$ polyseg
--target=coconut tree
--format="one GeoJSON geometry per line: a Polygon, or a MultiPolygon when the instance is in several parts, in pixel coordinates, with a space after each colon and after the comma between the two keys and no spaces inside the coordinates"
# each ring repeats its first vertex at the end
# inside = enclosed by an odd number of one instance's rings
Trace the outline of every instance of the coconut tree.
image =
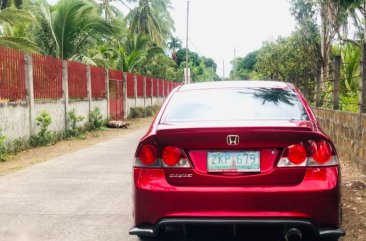
{"type": "Polygon", "coordinates": [[[129,3],[136,2],[136,0],[88,0],[92,3],[97,6],[98,6],[99,9],[101,14],[105,15],[104,16],[105,21],[112,21],[118,18],[119,18],[123,17],[123,13],[114,5],[111,3],[120,3],[126,7],[130,10],[132,10],[131,9],[128,4],[129,3]]]}
{"type": "Polygon", "coordinates": [[[168,41],[168,46],[172,51],[172,58],[177,64],[177,54],[176,50],[182,48],[182,41],[177,37],[171,37],[171,39],[169,43],[168,41]]]}
{"type": "Polygon", "coordinates": [[[17,8],[20,8],[23,3],[23,0],[0,0],[0,9],[3,9],[13,6],[17,8]]]}
{"type": "Polygon", "coordinates": [[[34,41],[41,49],[44,54],[50,55],[64,59],[69,59],[81,54],[86,53],[89,48],[96,46],[98,41],[105,39],[114,33],[114,29],[112,25],[103,20],[98,13],[98,9],[92,4],[84,0],[61,0],[52,10],[47,3],[43,3],[39,6],[35,7],[32,11],[36,14],[37,23],[32,30],[32,34],[34,41]]]}
{"type": "Polygon", "coordinates": [[[0,29],[0,46],[19,49],[26,51],[32,51],[36,50],[36,46],[32,42],[28,40],[23,29],[23,34],[17,34],[16,30],[25,26],[25,23],[33,23],[34,19],[30,12],[25,10],[17,9],[12,6],[7,8],[0,11],[0,24],[3,26],[0,29]]]}
{"type": "Polygon", "coordinates": [[[142,73],[142,65],[148,62],[148,60],[159,54],[164,54],[163,48],[157,47],[152,45],[150,40],[147,35],[137,34],[131,34],[126,41],[124,45],[119,46],[117,49],[117,58],[114,65],[115,69],[122,69],[128,72],[137,72],[142,73]]]}
{"type": "Polygon", "coordinates": [[[166,41],[171,35],[171,33],[174,29],[174,22],[169,12],[170,4],[170,0],[139,0],[138,6],[132,9],[126,17],[129,24],[131,33],[139,33],[148,35],[152,41],[156,43],[160,46],[164,46],[166,41]]]}

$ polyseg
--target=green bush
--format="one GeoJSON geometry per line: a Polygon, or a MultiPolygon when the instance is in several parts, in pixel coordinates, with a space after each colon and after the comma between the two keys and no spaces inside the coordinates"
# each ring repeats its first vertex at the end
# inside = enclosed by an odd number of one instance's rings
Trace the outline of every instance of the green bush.
{"type": "Polygon", "coordinates": [[[30,144],[32,147],[48,145],[52,143],[53,143],[53,133],[47,129],[52,122],[52,118],[47,112],[43,111],[36,119],[36,125],[40,127],[40,131],[35,135],[30,136],[30,144]]]}
{"type": "Polygon", "coordinates": [[[7,136],[3,135],[1,128],[0,131],[0,161],[6,161],[8,158],[8,154],[9,154],[7,150],[6,149],[5,145],[6,137],[7,136]]]}
{"type": "Polygon", "coordinates": [[[68,119],[70,124],[70,128],[68,128],[67,133],[67,137],[71,138],[72,137],[78,137],[82,139],[85,139],[85,130],[84,128],[80,126],[80,124],[84,119],[84,117],[76,114],[76,110],[74,109],[72,109],[72,110],[68,112],[68,119]]]}
{"type": "Polygon", "coordinates": [[[142,118],[147,117],[154,116],[158,110],[159,110],[160,106],[156,105],[152,106],[147,106],[146,108],[140,107],[135,107],[130,109],[130,113],[128,118],[131,119],[142,118]]]}
{"type": "Polygon", "coordinates": [[[95,107],[91,112],[90,110],[89,117],[89,121],[87,125],[87,129],[91,131],[95,130],[99,130],[103,129],[104,126],[105,128],[106,122],[106,121],[101,113],[99,108],[97,107],[95,107]]]}
{"type": "Polygon", "coordinates": [[[130,119],[143,118],[145,116],[145,112],[144,108],[140,107],[135,107],[130,109],[130,113],[128,118],[130,119]]]}
{"type": "Polygon", "coordinates": [[[7,147],[9,152],[12,153],[18,153],[18,152],[26,150],[30,148],[30,138],[26,137],[22,137],[17,139],[12,141],[13,142],[8,143],[7,147]]]}

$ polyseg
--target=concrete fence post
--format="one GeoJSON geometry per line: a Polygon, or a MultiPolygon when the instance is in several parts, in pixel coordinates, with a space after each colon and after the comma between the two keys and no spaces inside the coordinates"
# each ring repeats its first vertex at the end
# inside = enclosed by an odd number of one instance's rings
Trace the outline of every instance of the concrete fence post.
{"type": "Polygon", "coordinates": [[[159,98],[160,100],[159,96],[160,98],[160,92],[159,94],[160,90],[159,85],[160,85],[160,81],[158,80],[156,81],[157,85],[156,84],[157,92],[157,96],[158,102],[160,102],[159,98]]]}
{"type": "Polygon", "coordinates": [[[363,43],[362,45],[361,66],[361,79],[359,89],[359,102],[358,123],[358,130],[356,138],[356,144],[355,144],[357,151],[356,156],[357,154],[357,160],[361,161],[362,157],[362,151],[363,133],[362,128],[363,130],[363,113],[366,113],[366,43],[363,43]]]}
{"type": "Polygon", "coordinates": [[[147,98],[146,93],[147,92],[146,89],[147,85],[146,84],[146,80],[147,82],[146,76],[144,76],[143,81],[143,90],[144,104],[144,108],[146,108],[146,96],[147,98]]]}
{"type": "Polygon", "coordinates": [[[32,55],[30,54],[26,54],[25,53],[24,58],[25,77],[27,92],[27,100],[29,107],[28,106],[29,112],[29,134],[32,135],[35,133],[35,118],[34,99],[34,95],[33,74],[33,70],[32,55]]]}
{"type": "Polygon", "coordinates": [[[127,87],[127,74],[125,71],[123,74],[123,92],[122,90],[123,94],[123,118],[125,121],[128,117],[129,113],[128,104],[127,87]]]}
{"type": "Polygon", "coordinates": [[[92,110],[92,87],[91,76],[91,72],[90,65],[87,65],[86,68],[87,85],[87,90],[88,104],[89,110],[88,115],[88,119],[90,122],[90,114],[92,110]]]}
{"type": "Polygon", "coordinates": [[[303,82],[304,88],[304,95],[307,100],[309,97],[309,74],[307,69],[305,67],[304,72],[303,82]]]}
{"type": "Polygon", "coordinates": [[[153,106],[153,98],[154,98],[153,94],[154,86],[153,85],[154,81],[153,83],[153,78],[150,79],[151,83],[150,87],[151,99],[151,106],[153,106]]]}
{"type": "Polygon", "coordinates": [[[63,98],[65,103],[64,107],[65,117],[65,131],[67,131],[68,127],[68,119],[69,105],[69,101],[68,82],[68,63],[67,61],[63,61],[62,64],[62,80],[63,98]]]}
{"type": "Polygon", "coordinates": [[[134,107],[137,107],[137,76],[138,75],[134,74],[134,79],[133,77],[134,85],[134,101],[135,99],[134,104],[135,102],[134,107]]]}
{"type": "Polygon", "coordinates": [[[341,60],[341,56],[338,55],[334,57],[334,61],[333,80],[333,108],[334,110],[338,110],[340,109],[339,100],[339,92],[340,76],[341,60]]]}
{"type": "Polygon", "coordinates": [[[366,113],[366,43],[363,43],[362,52],[361,72],[361,76],[359,100],[359,112],[362,113],[366,113]]]}
{"type": "Polygon", "coordinates": [[[105,69],[105,83],[106,97],[105,97],[107,100],[107,119],[110,120],[110,95],[109,78],[109,70],[107,69],[105,69]]]}
{"type": "Polygon", "coordinates": [[[315,101],[315,105],[316,107],[320,107],[321,105],[321,83],[322,65],[322,61],[320,60],[318,61],[317,62],[316,71],[316,75],[315,92],[315,98],[314,96],[315,101]]]}

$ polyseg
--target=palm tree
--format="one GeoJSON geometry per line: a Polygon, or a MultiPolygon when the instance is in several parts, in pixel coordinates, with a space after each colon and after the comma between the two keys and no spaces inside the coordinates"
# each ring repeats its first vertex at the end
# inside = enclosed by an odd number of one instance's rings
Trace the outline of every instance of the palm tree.
{"type": "Polygon", "coordinates": [[[159,54],[164,54],[164,51],[160,47],[152,46],[149,37],[141,34],[137,35],[133,34],[128,37],[128,38],[124,45],[118,47],[117,52],[117,58],[115,62],[114,68],[129,72],[142,72],[141,65],[145,63],[150,59],[159,54]]]}
{"type": "Polygon", "coordinates": [[[172,51],[172,58],[177,64],[177,54],[176,50],[182,48],[182,41],[177,37],[171,37],[171,39],[169,43],[168,41],[168,46],[172,51]]]}
{"type": "Polygon", "coordinates": [[[13,6],[17,8],[20,8],[23,3],[23,0],[0,0],[0,9],[2,10],[9,7],[13,6]]]}
{"type": "Polygon", "coordinates": [[[137,1],[135,0],[92,0],[88,0],[95,5],[100,9],[100,13],[105,15],[104,16],[105,21],[112,21],[118,18],[122,18],[123,17],[123,13],[115,6],[111,3],[116,2],[118,2],[122,4],[130,10],[131,10],[129,6],[128,7],[128,3],[135,2],[137,1]]]}
{"type": "Polygon", "coordinates": [[[0,30],[0,46],[19,49],[26,51],[32,51],[36,50],[36,46],[23,35],[19,34],[16,34],[14,30],[15,30],[14,26],[24,25],[25,22],[32,23],[34,19],[30,12],[25,10],[17,9],[12,6],[7,8],[0,11],[0,24],[3,26],[0,30]]]}
{"type": "Polygon", "coordinates": [[[173,29],[174,31],[174,22],[168,10],[170,7],[170,0],[139,0],[139,5],[130,11],[126,18],[130,25],[130,29],[131,33],[139,33],[148,35],[152,41],[156,43],[160,46],[164,46],[166,41],[170,36],[173,29]]]}
{"type": "Polygon", "coordinates": [[[37,21],[38,24],[33,28],[33,38],[44,54],[66,59],[74,58],[78,55],[85,54],[89,48],[97,45],[97,41],[105,39],[114,33],[114,28],[99,16],[97,8],[89,2],[82,0],[61,0],[51,11],[50,6],[43,2],[40,7],[37,5],[33,11],[36,15],[37,21]]]}
{"type": "Polygon", "coordinates": [[[101,67],[107,68],[111,68],[113,64],[117,57],[116,49],[112,47],[108,46],[104,44],[101,44],[94,48],[88,50],[86,55],[82,54],[76,55],[70,59],[86,64],[98,66],[101,67]]]}
{"type": "Polygon", "coordinates": [[[147,64],[146,67],[144,74],[148,75],[146,76],[151,76],[162,79],[166,79],[171,80],[176,79],[177,75],[177,66],[174,60],[167,56],[162,54],[160,54],[151,59],[147,64]]]}

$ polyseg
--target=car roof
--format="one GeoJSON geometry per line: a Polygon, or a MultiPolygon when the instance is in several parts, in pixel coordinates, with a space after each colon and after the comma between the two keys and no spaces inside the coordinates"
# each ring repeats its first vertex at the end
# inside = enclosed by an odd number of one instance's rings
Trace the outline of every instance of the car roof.
{"type": "Polygon", "coordinates": [[[275,81],[213,81],[211,82],[205,82],[190,84],[186,84],[181,87],[178,91],[200,90],[207,89],[212,89],[233,88],[266,88],[287,89],[292,89],[293,88],[291,84],[285,82],[275,81]]]}

